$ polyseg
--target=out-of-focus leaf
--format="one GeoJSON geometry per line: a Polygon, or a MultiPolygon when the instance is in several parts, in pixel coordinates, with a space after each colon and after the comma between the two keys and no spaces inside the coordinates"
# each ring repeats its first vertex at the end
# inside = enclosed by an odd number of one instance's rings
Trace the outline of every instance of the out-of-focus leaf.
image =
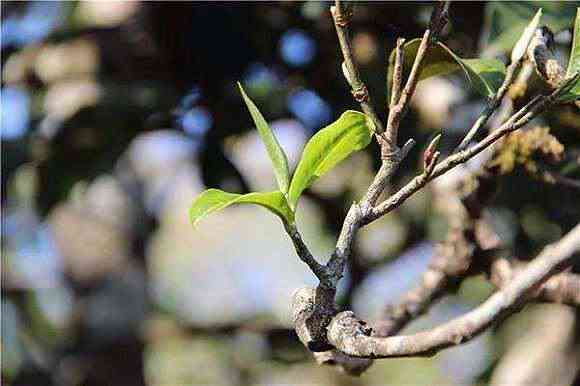
{"type": "Polygon", "coordinates": [[[462,59],[463,62],[471,72],[472,71],[479,76],[472,80],[474,81],[474,85],[482,94],[486,93],[490,95],[496,92],[500,87],[505,77],[506,69],[504,63],[497,59],[479,58],[481,59],[462,59]],[[484,82],[483,83],[477,78],[482,78],[484,82]]]}
{"type": "Polygon", "coordinates": [[[356,111],[345,111],[337,121],[322,129],[310,139],[303,152],[302,157],[293,176],[288,196],[291,208],[295,208],[301,194],[306,189],[318,178],[329,171],[337,164],[352,153],[366,147],[371,142],[371,132],[366,122],[367,118],[364,114],[356,111]]]}
{"type": "MultiPolygon", "coordinates": [[[[441,43],[431,47],[424,58],[421,72],[419,76],[419,81],[433,76],[449,74],[459,69],[459,65],[453,57],[449,55],[448,51],[443,48],[441,43]]],[[[421,41],[420,37],[409,41],[404,44],[403,71],[405,80],[410,72],[421,41]]],[[[389,61],[389,84],[392,84],[392,77],[394,68],[395,54],[394,49],[391,53],[389,61]]]]}
{"type": "Polygon", "coordinates": [[[233,204],[254,204],[259,205],[271,211],[287,223],[294,223],[294,215],[288,206],[287,200],[281,191],[250,193],[245,195],[230,193],[217,189],[209,189],[200,194],[194,201],[189,211],[190,222],[194,226],[203,218],[212,213],[223,209],[233,204]]]}
{"type": "Polygon", "coordinates": [[[544,24],[548,25],[555,33],[570,26],[571,20],[577,6],[576,2],[532,1],[519,1],[515,2],[499,1],[493,1],[486,4],[484,23],[484,33],[482,34],[481,45],[483,52],[483,56],[488,57],[494,56],[502,52],[510,52],[522,35],[522,33],[539,8],[542,8],[543,12],[542,19],[544,24]]]}
{"type": "Polygon", "coordinates": [[[574,72],[580,71],[580,6],[577,10],[575,21],[574,32],[571,51],[568,65],[567,70],[567,76],[571,76],[574,72]]]}
{"type": "Polygon", "coordinates": [[[532,19],[526,27],[512,50],[511,57],[512,63],[520,60],[524,56],[531,41],[539,24],[542,14],[542,9],[540,8],[532,19]]]}
{"type": "MultiPolygon", "coordinates": [[[[458,56],[442,43],[438,43],[432,46],[424,59],[423,66],[419,78],[421,80],[434,76],[448,74],[459,70],[463,71],[471,85],[481,94],[485,96],[489,96],[495,93],[500,86],[505,75],[505,67],[503,63],[496,59],[463,59],[458,56]]],[[[405,44],[404,49],[404,67],[405,77],[408,76],[419,47],[421,39],[414,39],[405,44]]],[[[390,56],[389,83],[392,84],[392,77],[394,62],[394,51],[390,56]]]]}
{"type": "MultiPolygon", "coordinates": [[[[574,34],[572,44],[569,61],[566,73],[567,77],[573,76],[575,73],[580,71],[580,8],[578,8],[575,20],[574,34]]],[[[580,81],[577,80],[575,84],[571,88],[562,98],[562,100],[567,101],[575,100],[580,98],[580,81]]]]}
{"type": "Polygon", "coordinates": [[[287,157],[284,151],[275,137],[271,129],[262,115],[252,100],[248,97],[240,83],[238,81],[238,86],[259,133],[265,145],[268,154],[273,164],[275,177],[280,189],[284,194],[288,191],[290,178],[287,157]]]}

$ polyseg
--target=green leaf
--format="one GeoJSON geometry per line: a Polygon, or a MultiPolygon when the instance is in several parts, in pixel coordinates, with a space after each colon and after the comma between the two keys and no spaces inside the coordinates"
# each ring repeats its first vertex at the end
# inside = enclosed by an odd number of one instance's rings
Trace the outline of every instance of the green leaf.
{"type": "MultiPolygon", "coordinates": [[[[572,44],[568,66],[566,76],[569,77],[573,76],[573,74],[580,71],[580,8],[578,8],[575,20],[574,34],[572,44]]],[[[562,98],[563,101],[570,101],[575,100],[580,98],[580,81],[576,81],[576,82],[566,94],[562,98]]]]}
{"type": "Polygon", "coordinates": [[[313,184],[315,180],[330,170],[341,161],[354,152],[364,148],[371,142],[371,132],[367,124],[365,114],[355,111],[345,111],[337,121],[322,129],[310,139],[305,148],[292,180],[289,192],[289,203],[294,210],[299,198],[303,191],[313,184]]]}
{"type": "Polygon", "coordinates": [[[577,10],[575,21],[574,32],[571,51],[566,74],[568,77],[572,76],[575,72],[580,71],[580,6],[577,10]]]}
{"type": "Polygon", "coordinates": [[[570,21],[574,13],[577,6],[574,2],[534,1],[492,1],[485,4],[484,30],[482,38],[482,47],[486,47],[482,55],[486,57],[491,57],[503,52],[510,52],[521,36],[526,27],[537,12],[538,8],[542,8],[543,12],[542,19],[544,24],[548,25],[555,33],[570,26],[570,21]]]}
{"type": "Polygon", "coordinates": [[[462,59],[463,62],[470,71],[474,72],[477,76],[473,76],[472,79],[475,88],[483,95],[493,95],[501,86],[505,77],[506,69],[504,63],[497,59],[479,58],[481,59],[462,59]]]}
{"type": "Polygon", "coordinates": [[[285,194],[288,190],[290,177],[287,158],[284,151],[275,137],[271,129],[262,115],[252,100],[248,97],[240,83],[238,81],[238,86],[259,133],[265,145],[268,154],[274,167],[274,173],[280,190],[285,194]]]}
{"type": "Polygon", "coordinates": [[[511,55],[511,62],[513,63],[520,60],[526,53],[528,47],[532,39],[539,24],[542,14],[542,9],[540,8],[530,22],[526,27],[512,50],[511,55]]]}
{"type": "Polygon", "coordinates": [[[287,223],[294,223],[294,214],[290,209],[284,194],[280,191],[251,193],[245,195],[230,193],[217,189],[209,189],[200,194],[194,201],[189,211],[190,222],[194,226],[203,218],[212,213],[223,209],[233,204],[254,204],[259,205],[271,211],[287,223]]]}
{"type": "MultiPolygon", "coordinates": [[[[505,75],[505,67],[503,63],[496,59],[462,59],[442,43],[438,43],[431,47],[424,59],[422,70],[418,79],[421,80],[434,76],[452,73],[458,70],[462,70],[470,84],[481,94],[485,96],[489,96],[494,94],[500,86],[505,75]]],[[[404,49],[404,68],[405,78],[408,77],[420,44],[421,39],[414,39],[405,44],[404,49]]],[[[389,84],[392,84],[392,77],[394,62],[394,51],[390,55],[389,84]]]]}
{"type": "MultiPolygon", "coordinates": [[[[423,60],[422,70],[419,76],[419,81],[434,76],[452,73],[460,68],[455,59],[448,54],[447,50],[443,49],[440,45],[435,45],[430,48],[423,60]]],[[[404,44],[403,69],[403,76],[405,80],[410,72],[421,41],[420,37],[409,41],[404,44]]],[[[389,63],[389,84],[392,84],[392,77],[394,68],[395,54],[394,49],[391,53],[389,63]]]]}

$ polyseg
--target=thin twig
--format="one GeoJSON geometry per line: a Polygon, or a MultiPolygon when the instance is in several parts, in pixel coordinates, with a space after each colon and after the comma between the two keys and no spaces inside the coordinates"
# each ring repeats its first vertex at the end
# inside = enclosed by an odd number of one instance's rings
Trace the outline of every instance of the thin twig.
{"type": "Polygon", "coordinates": [[[471,141],[479,131],[487,122],[491,116],[499,106],[503,98],[514,81],[517,72],[521,66],[524,58],[522,57],[521,59],[509,65],[506,71],[506,75],[502,84],[498,90],[490,99],[485,109],[455,150],[455,152],[461,151],[467,147],[471,141]]]}
{"type": "Polygon", "coordinates": [[[567,85],[575,81],[580,77],[577,73],[575,76],[565,81],[561,86],[548,96],[539,96],[535,98],[511,117],[510,119],[497,129],[493,131],[477,144],[467,149],[450,156],[436,166],[430,176],[426,176],[424,173],[414,178],[396,193],[391,196],[385,201],[373,209],[361,222],[365,225],[373,221],[391,211],[399,206],[408,198],[423,187],[427,183],[431,180],[442,175],[456,166],[466,162],[507,134],[514,131],[523,126],[540,113],[555,102],[567,85]]]}
{"type": "Polygon", "coordinates": [[[396,104],[392,105],[390,109],[384,138],[385,142],[394,146],[397,144],[398,132],[400,123],[408,108],[409,103],[418,82],[423,61],[431,42],[432,33],[428,28],[424,34],[419,47],[410,73],[404,88],[401,92],[396,104]]]}
{"type": "Polygon", "coordinates": [[[321,280],[325,279],[326,274],[326,270],[324,266],[317,261],[311,253],[308,248],[303,241],[301,235],[295,225],[291,225],[284,223],[285,229],[287,233],[290,237],[293,243],[296,252],[300,259],[305,263],[306,263],[313,273],[321,280]]]}
{"type": "Polygon", "coordinates": [[[398,38],[396,43],[395,54],[395,59],[392,78],[391,92],[391,96],[389,110],[392,110],[399,101],[402,82],[404,59],[404,50],[403,46],[405,42],[405,38],[398,38]]]}
{"type": "Polygon", "coordinates": [[[350,42],[348,26],[352,15],[349,11],[344,10],[339,0],[336,0],[335,5],[330,7],[331,14],[333,18],[340,46],[344,60],[343,65],[343,70],[345,77],[351,88],[351,91],[356,101],[359,102],[364,113],[369,117],[373,124],[375,134],[381,134],[384,130],[383,125],[375,111],[371,103],[371,99],[367,88],[361,79],[358,69],[355,63],[350,42]]]}

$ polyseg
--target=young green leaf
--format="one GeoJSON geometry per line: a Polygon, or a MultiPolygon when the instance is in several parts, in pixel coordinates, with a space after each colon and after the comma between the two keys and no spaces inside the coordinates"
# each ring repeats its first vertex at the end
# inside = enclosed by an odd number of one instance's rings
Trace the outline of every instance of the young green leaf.
{"type": "Polygon", "coordinates": [[[238,86],[259,133],[265,145],[268,154],[273,164],[275,177],[280,189],[285,194],[288,190],[290,177],[287,158],[284,151],[275,137],[271,129],[262,115],[252,100],[248,97],[239,81],[238,86]]]}
{"type": "MultiPolygon", "coordinates": [[[[428,53],[424,58],[419,77],[419,81],[433,76],[449,74],[459,69],[460,67],[453,57],[450,56],[447,51],[443,49],[440,45],[434,45],[429,49],[428,53]]],[[[407,78],[410,72],[419,47],[421,42],[420,37],[409,41],[404,44],[404,53],[403,60],[404,78],[407,78]]],[[[389,84],[392,84],[392,78],[394,69],[395,51],[393,50],[390,55],[389,62],[389,84]]]]}
{"type": "Polygon", "coordinates": [[[525,29],[512,50],[511,57],[511,62],[513,63],[520,60],[526,53],[528,47],[532,39],[539,24],[540,19],[542,15],[542,9],[540,8],[525,29]]]}
{"type": "MultiPolygon", "coordinates": [[[[580,8],[578,8],[575,20],[574,33],[568,66],[566,76],[569,77],[573,76],[575,73],[580,71],[580,8]]],[[[570,101],[580,99],[580,81],[577,81],[565,95],[561,99],[564,101],[570,101]]]]}
{"type": "Polygon", "coordinates": [[[523,31],[537,12],[538,8],[542,7],[542,23],[549,26],[552,31],[557,32],[568,27],[570,22],[570,16],[576,11],[577,3],[570,1],[541,1],[533,0],[523,1],[491,1],[486,3],[481,47],[485,47],[483,54],[484,57],[492,57],[504,52],[510,52],[522,35],[523,31]]]}
{"type": "Polygon", "coordinates": [[[355,111],[345,111],[337,121],[322,129],[312,137],[305,147],[300,161],[292,179],[288,196],[290,205],[294,210],[302,192],[310,186],[318,178],[327,172],[353,152],[364,148],[371,142],[371,132],[367,124],[365,114],[355,111]]]}
{"type": "MultiPolygon", "coordinates": [[[[442,43],[438,43],[430,48],[428,55],[424,59],[422,69],[418,80],[422,80],[434,76],[452,73],[458,70],[462,70],[470,83],[479,93],[485,96],[489,96],[495,93],[500,86],[505,75],[505,67],[503,63],[496,59],[463,59],[458,56],[442,43]]],[[[421,39],[414,39],[405,44],[404,49],[404,68],[407,76],[411,68],[419,46],[421,39]]],[[[392,74],[394,63],[394,51],[390,57],[389,80],[390,85],[392,82],[392,74]]]]}
{"type": "Polygon", "coordinates": [[[294,222],[294,215],[288,206],[287,200],[281,191],[250,193],[245,195],[230,193],[217,189],[209,189],[200,194],[194,201],[189,211],[190,222],[194,226],[203,218],[212,213],[225,208],[233,204],[254,204],[262,206],[278,216],[285,222],[290,224],[294,222]]]}
{"type": "Polygon", "coordinates": [[[456,57],[467,77],[471,85],[483,96],[491,96],[497,92],[501,85],[505,76],[505,65],[500,60],[494,59],[463,59],[456,57]]]}
{"type": "Polygon", "coordinates": [[[574,32],[571,50],[567,70],[566,76],[571,77],[575,72],[580,71],[580,6],[577,10],[574,26],[574,32]]]}

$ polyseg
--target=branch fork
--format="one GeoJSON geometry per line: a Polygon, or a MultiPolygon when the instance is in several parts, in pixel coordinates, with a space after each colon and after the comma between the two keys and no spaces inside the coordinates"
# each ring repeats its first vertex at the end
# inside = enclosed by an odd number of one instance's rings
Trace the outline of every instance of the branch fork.
{"type": "Polygon", "coordinates": [[[496,109],[512,84],[523,59],[517,60],[508,67],[504,82],[454,153],[442,161],[438,147],[441,134],[431,141],[423,156],[423,171],[384,201],[378,202],[390,179],[415,143],[411,138],[401,149],[397,145],[399,127],[417,85],[423,61],[430,46],[435,42],[448,20],[448,3],[439,3],[433,11],[429,27],[424,34],[408,78],[403,88],[402,74],[404,39],[398,39],[395,50],[395,63],[387,123],[384,127],[373,108],[368,90],[360,78],[351,50],[348,27],[352,13],[337,0],[331,11],[344,60],[342,67],[344,75],[351,88],[353,96],[374,126],[374,133],[381,148],[382,164],[362,200],[352,204],[346,216],[334,251],[325,265],[319,264],[308,250],[296,228],[288,226],[287,230],[298,254],[320,280],[317,288],[307,287],[295,292],[292,303],[295,328],[302,343],[314,353],[319,363],[337,365],[350,374],[358,375],[372,363],[373,358],[431,355],[444,348],[468,341],[498,320],[512,312],[531,296],[555,297],[555,289],[565,284],[569,290],[565,300],[574,301],[575,277],[567,276],[556,283],[553,275],[572,263],[575,254],[580,251],[580,224],[558,243],[545,249],[537,258],[512,276],[513,269],[504,263],[472,265],[475,255],[483,255],[486,261],[496,250],[492,242],[487,249],[479,247],[477,227],[479,215],[451,233],[447,242],[438,249],[442,259],[435,259],[416,293],[410,293],[406,302],[386,312],[386,319],[371,326],[356,317],[352,311],[339,312],[334,301],[337,284],[342,277],[354,238],[358,229],[389,213],[432,180],[474,157],[504,136],[521,127],[554,103],[566,87],[578,78],[578,74],[572,79],[564,80],[552,94],[535,98],[479,142],[468,149],[467,145],[496,109]],[[463,316],[431,330],[412,335],[389,336],[396,333],[410,320],[426,310],[430,303],[444,292],[454,280],[483,270],[489,272],[491,279],[501,289],[479,307],[463,316]],[[551,276],[554,281],[550,286],[543,285],[551,276]],[[454,262],[448,256],[462,257],[454,262]]]}

